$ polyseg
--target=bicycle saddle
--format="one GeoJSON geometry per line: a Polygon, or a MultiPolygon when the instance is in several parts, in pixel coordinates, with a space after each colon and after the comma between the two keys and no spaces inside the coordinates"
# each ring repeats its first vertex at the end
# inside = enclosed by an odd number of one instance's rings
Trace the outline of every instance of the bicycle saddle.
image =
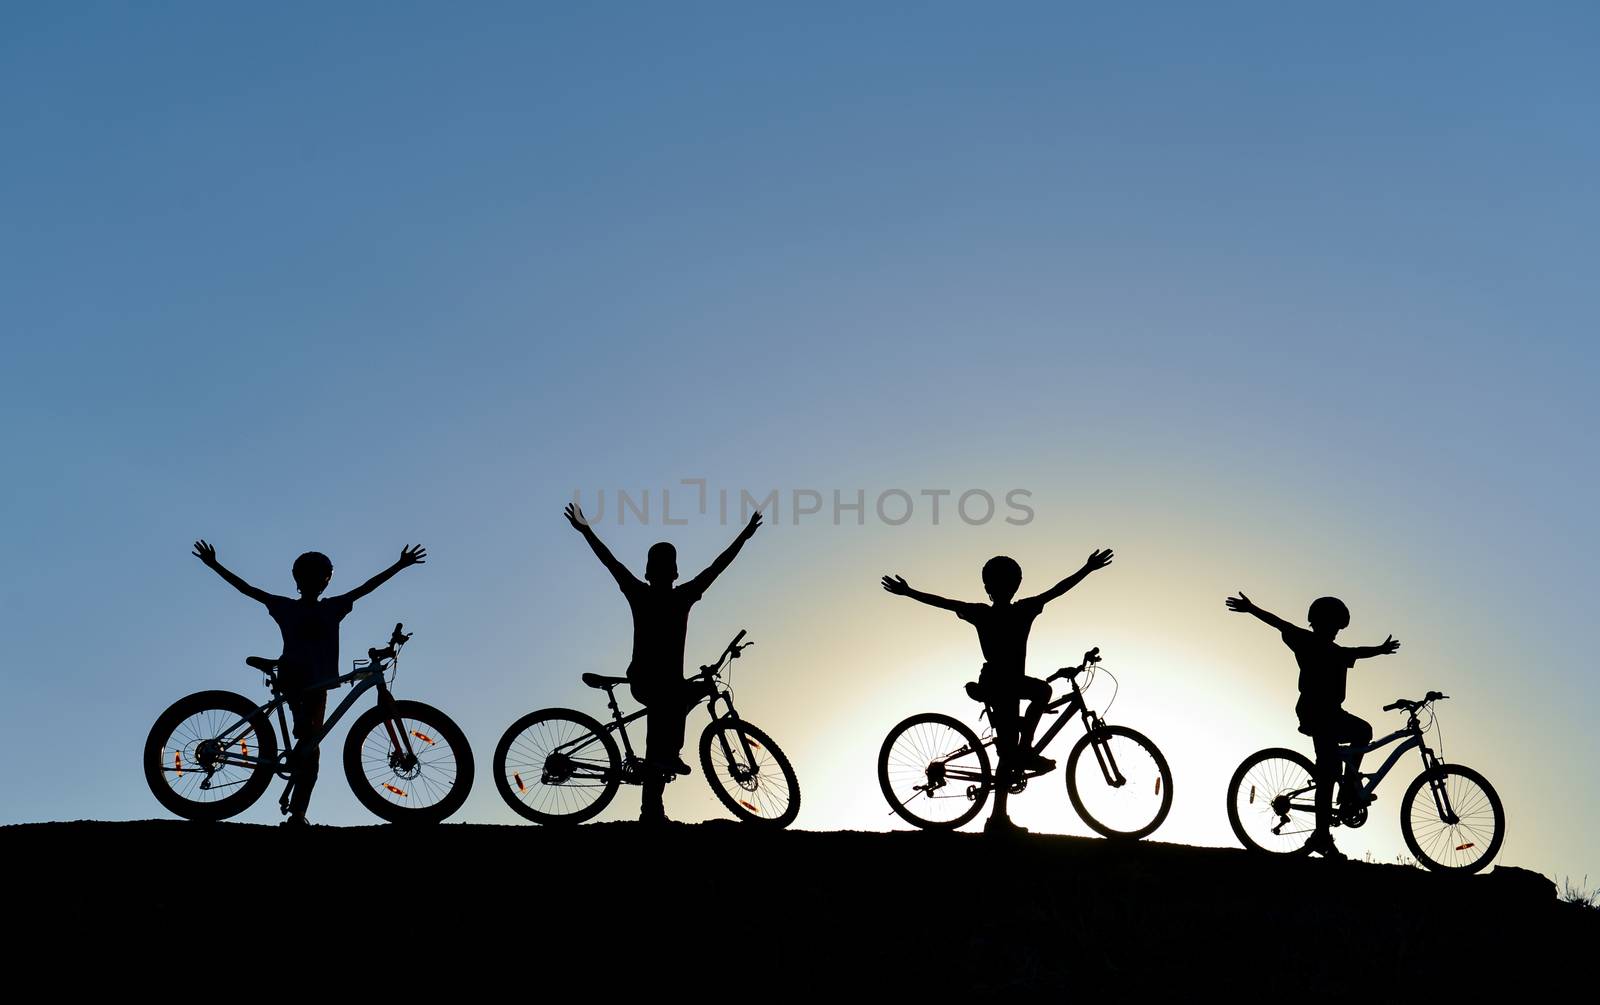
{"type": "Polygon", "coordinates": [[[967,682],[965,686],[965,691],[971,699],[978,702],[987,704],[984,690],[978,682],[967,682]]]}
{"type": "Polygon", "coordinates": [[[607,676],[591,673],[583,673],[582,678],[583,683],[593,688],[606,689],[621,684],[628,683],[628,678],[624,677],[617,677],[607,676]]]}
{"type": "Polygon", "coordinates": [[[281,660],[262,657],[248,657],[244,662],[250,667],[266,673],[270,673],[274,671],[279,667],[281,660]]]}

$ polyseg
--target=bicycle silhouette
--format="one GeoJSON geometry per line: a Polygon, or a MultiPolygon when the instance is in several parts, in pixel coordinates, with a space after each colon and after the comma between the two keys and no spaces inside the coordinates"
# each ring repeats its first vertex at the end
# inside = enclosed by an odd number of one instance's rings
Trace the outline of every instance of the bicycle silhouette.
{"type": "MultiPolygon", "coordinates": [[[[627,678],[584,673],[584,684],[605,691],[612,721],[604,725],[583,712],[564,708],[549,708],[531,712],[514,722],[501,737],[493,758],[496,785],[505,802],[522,817],[542,824],[576,824],[594,817],[609,804],[622,784],[643,784],[645,760],[635,753],[625,727],[647,715],[645,708],[624,716],[619,709],[614,689],[629,683],[627,678]],[[612,734],[622,738],[621,753],[612,734]]],[[[799,782],[787,758],[765,732],[737,716],[730,682],[722,672],[753,643],[740,643],[747,633],[742,629],[713,664],[699,667],[698,674],[710,691],[706,704],[711,720],[699,738],[699,760],[712,789],[722,804],[740,820],[780,828],[794,821],[800,805],[799,782]]]]}
{"type": "MultiPolygon", "coordinates": [[[[1097,647],[1085,653],[1082,665],[1058,670],[1046,680],[1067,679],[1071,691],[1047,705],[1045,715],[1065,713],[1034,743],[1033,752],[1042,753],[1076,713],[1081,717],[1086,732],[1072,748],[1065,766],[1066,789],[1072,805],[1087,825],[1108,838],[1142,839],[1161,825],[1172,806],[1172,776],[1164,756],[1145,735],[1124,726],[1108,726],[1100,716],[1088,708],[1078,676],[1088,670],[1091,683],[1101,658],[1097,647]]],[[[922,713],[903,720],[886,736],[878,760],[879,786],[894,812],[909,823],[923,829],[955,829],[979,815],[995,782],[987,750],[996,744],[993,711],[985,704],[991,726],[981,739],[962,721],[942,713],[922,713]]],[[[1008,791],[1023,792],[1029,780],[1056,769],[1020,772],[1008,791]]],[[[984,700],[977,683],[967,683],[967,693],[977,700],[984,700]]]]}
{"type": "MultiPolygon", "coordinates": [[[[1504,840],[1505,814],[1497,792],[1477,770],[1441,761],[1423,739],[1435,723],[1434,703],[1449,697],[1432,690],[1421,700],[1397,699],[1382,710],[1406,712],[1406,726],[1361,748],[1363,755],[1400,743],[1374,774],[1360,773],[1361,793],[1352,806],[1335,806],[1333,826],[1363,827],[1378,786],[1404,753],[1418,748],[1424,769],[1413,779],[1400,801],[1401,832],[1411,853],[1430,870],[1471,875],[1491,862],[1504,840]],[[1421,712],[1429,716],[1425,726],[1421,721],[1421,712]]],[[[1289,748],[1268,748],[1251,755],[1239,766],[1228,785],[1228,821],[1245,849],[1288,855],[1305,854],[1315,823],[1316,770],[1312,759],[1289,748]]]]}
{"type": "Polygon", "coordinates": [[[376,689],[376,704],[353,721],[343,748],[344,772],[359,802],[377,816],[394,823],[436,823],[461,807],[471,788],[474,766],[471,748],[459,727],[440,710],[418,701],[394,699],[389,687],[396,673],[400,648],[411,638],[397,623],[387,648],[368,650],[368,659],[353,661],[353,672],[336,678],[327,688],[350,684],[353,690],[326,719],[320,732],[295,744],[284,711],[290,697],[279,688],[279,660],[249,656],[245,664],[262,672],[273,699],[259,706],[241,694],[219,690],[196,692],[171,705],[154,723],[144,747],[145,778],[157,800],[168,810],[189,820],[222,820],[244,811],[260,797],[275,776],[290,780],[279,802],[281,812],[289,813],[295,753],[304,744],[317,747],[364,692],[376,689]],[[286,744],[280,753],[272,722],[274,712],[286,744]]]}

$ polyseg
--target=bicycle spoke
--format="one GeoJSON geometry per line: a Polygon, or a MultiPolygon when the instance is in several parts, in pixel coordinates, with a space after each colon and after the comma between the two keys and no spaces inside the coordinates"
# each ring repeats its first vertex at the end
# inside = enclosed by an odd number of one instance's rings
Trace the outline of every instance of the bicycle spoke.
{"type": "Polygon", "coordinates": [[[422,721],[403,718],[396,720],[377,720],[367,735],[361,738],[361,763],[364,776],[383,800],[408,810],[422,810],[439,804],[452,793],[459,771],[456,753],[437,727],[422,721]],[[408,758],[404,745],[397,748],[391,738],[388,725],[391,721],[412,750],[408,758]]]}
{"type": "Polygon", "coordinates": [[[1300,850],[1315,828],[1315,814],[1310,802],[1314,797],[1314,781],[1303,764],[1283,756],[1273,756],[1257,762],[1247,770],[1230,796],[1234,818],[1245,833],[1238,835],[1248,844],[1273,853],[1289,853],[1300,850]],[[1290,806],[1286,815],[1273,810],[1274,801],[1282,797],[1290,797],[1290,806]]]}
{"type": "Polygon", "coordinates": [[[890,734],[879,755],[879,784],[894,810],[920,826],[942,827],[959,825],[978,811],[978,793],[986,793],[989,784],[980,747],[957,721],[940,715],[910,719],[890,734]]]}
{"type": "Polygon", "coordinates": [[[1073,766],[1072,789],[1081,804],[1080,808],[1089,823],[1103,833],[1108,831],[1115,835],[1137,834],[1155,825],[1171,801],[1170,780],[1162,770],[1155,751],[1134,737],[1114,728],[1082,751],[1073,766]],[[1106,758],[1103,770],[1100,757],[1106,758]]]}
{"type": "Polygon", "coordinates": [[[554,820],[588,815],[599,800],[608,800],[616,784],[611,750],[601,735],[584,723],[559,713],[532,721],[504,745],[502,792],[533,813],[554,820]]]}
{"type": "Polygon", "coordinates": [[[1428,862],[1447,869],[1473,869],[1496,849],[1498,835],[1503,819],[1488,791],[1474,779],[1451,769],[1442,778],[1444,802],[1458,819],[1450,824],[1441,814],[1432,783],[1424,783],[1417,790],[1408,809],[1407,822],[1419,856],[1428,862]]]}
{"type": "Polygon", "coordinates": [[[701,746],[702,762],[708,773],[708,781],[724,804],[739,817],[784,826],[798,813],[799,787],[773,742],[753,726],[738,720],[726,719],[702,736],[701,746]]]}

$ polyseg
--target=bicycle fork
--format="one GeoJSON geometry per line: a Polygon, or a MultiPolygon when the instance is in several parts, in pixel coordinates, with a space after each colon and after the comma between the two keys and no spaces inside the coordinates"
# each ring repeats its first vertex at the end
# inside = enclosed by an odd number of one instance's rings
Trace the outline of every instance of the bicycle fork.
{"type": "MultiPolygon", "coordinates": [[[[412,734],[408,734],[397,710],[396,703],[386,684],[380,681],[377,687],[378,692],[377,703],[383,714],[383,724],[390,742],[390,761],[397,773],[410,771],[418,762],[411,740],[412,734]]],[[[397,797],[405,798],[407,793],[389,781],[382,786],[397,797]]],[[[433,740],[417,732],[417,738],[431,744],[433,740]]]]}
{"type": "Polygon", "coordinates": [[[1104,729],[1105,723],[1097,717],[1086,714],[1085,719],[1091,735],[1091,747],[1107,784],[1114,788],[1120,788],[1128,781],[1117,766],[1109,745],[1104,736],[1099,734],[1104,729]]]}
{"type": "Polygon", "coordinates": [[[1423,746],[1421,751],[1426,771],[1430,773],[1428,780],[1428,787],[1440,819],[1449,826],[1454,826],[1460,823],[1460,818],[1454,813],[1442,775],[1432,775],[1438,762],[1430,748],[1423,746]]]}

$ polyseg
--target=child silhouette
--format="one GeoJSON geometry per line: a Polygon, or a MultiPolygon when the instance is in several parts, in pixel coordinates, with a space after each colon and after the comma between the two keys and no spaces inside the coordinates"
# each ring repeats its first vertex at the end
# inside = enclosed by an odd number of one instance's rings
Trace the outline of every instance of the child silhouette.
{"type": "MultiPolygon", "coordinates": [[[[327,556],[318,552],[305,552],[294,561],[291,572],[301,597],[297,599],[274,595],[254,587],[221,565],[214,547],[203,540],[195,542],[193,554],[242,594],[263,604],[280,629],[284,644],[277,678],[291,709],[293,734],[297,741],[315,737],[321,732],[326,709],[327,690],[339,676],[339,625],[355,604],[402,569],[425,562],[426,552],[422,546],[406,546],[395,563],[352,591],[336,597],[320,598],[330,582],[334,567],[327,556]]],[[[320,747],[297,747],[292,780],[293,788],[285,826],[302,826],[307,823],[305,814],[319,771],[320,747]]]]}
{"type": "Polygon", "coordinates": [[[1092,573],[1112,563],[1111,549],[1094,551],[1078,571],[1041,594],[1013,602],[1023,574],[1019,564],[1009,557],[997,556],[983,565],[982,580],[991,604],[960,602],[913,589],[902,576],[883,576],[882,585],[887,592],[949,611],[975,626],[985,661],[980,672],[979,686],[995,727],[998,758],[993,810],[984,832],[995,834],[1024,832],[1007,816],[1007,796],[1012,776],[1023,771],[1049,771],[1055,762],[1032,751],[1033,735],[1052,694],[1049,682],[1025,675],[1026,645],[1032,622],[1049,602],[1063,595],[1092,573]],[[1025,700],[1029,704],[1018,725],[1018,705],[1025,700]]]}
{"type": "Polygon", "coordinates": [[[648,549],[644,582],[622,565],[599,539],[579,508],[569,503],[563,513],[574,529],[578,530],[614,579],[629,604],[634,624],[632,658],[626,673],[635,699],[648,708],[645,771],[640,822],[652,824],[666,823],[662,794],[668,776],[691,772],[680,756],[684,738],[685,719],[689,710],[708,694],[703,680],[683,678],[683,663],[689,610],[729,565],[762,522],[760,512],[755,512],[736,538],[707,568],[684,584],[673,586],[678,577],[675,547],[663,541],[648,549]]]}
{"type": "Polygon", "coordinates": [[[1341,807],[1353,808],[1362,798],[1358,765],[1373,734],[1369,723],[1341,708],[1346,695],[1347,673],[1356,660],[1395,653],[1401,644],[1391,636],[1376,647],[1342,647],[1333,640],[1350,623],[1350,612],[1344,603],[1335,597],[1322,597],[1312,603],[1308,612],[1309,632],[1257,606],[1242,592],[1225,600],[1229,610],[1252,615],[1277,630],[1295,656],[1299,669],[1299,698],[1295,707],[1300,732],[1313,738],[1317,772],[1315,807],[1316,823],[1306,848],[1327,858],[1345,858],[1332,841],[1331,832],[1333,787],[1340,774],[1341,759],[1344,765],[1340,796],[1341,807]]]}

